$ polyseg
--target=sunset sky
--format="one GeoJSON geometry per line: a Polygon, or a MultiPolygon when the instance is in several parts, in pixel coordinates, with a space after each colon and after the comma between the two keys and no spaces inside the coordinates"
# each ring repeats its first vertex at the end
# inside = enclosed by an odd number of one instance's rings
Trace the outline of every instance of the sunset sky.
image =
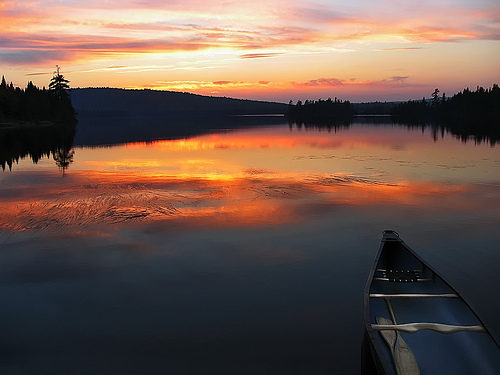
{"type": "Polygon", "coordinates": [[[435,87],[450,95],[466,87],[487,86],[500,82],[500,5],[497,0],[442,0],[438,1],[414,0],[399,1],[383,0],[225,0],[0,0],[0,74],[17,86],[24,87],[30,79],[38,86],[47,86],[57,63],[72,87],[111,87],[184,91],[206,95],[281,101],[313,99],[333,97],[358,101],[419,99],[423,96],[429,97],[435,87]]]}

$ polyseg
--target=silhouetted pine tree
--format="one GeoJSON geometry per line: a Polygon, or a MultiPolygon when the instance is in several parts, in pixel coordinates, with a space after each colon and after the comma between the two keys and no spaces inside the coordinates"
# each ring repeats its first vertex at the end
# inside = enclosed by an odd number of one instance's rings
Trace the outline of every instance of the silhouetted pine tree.
{"type": "Polygon", "coordinates": [[[75,114],[74,109],[72,105],[69,93],[70,89],[69,82],[60,72],[60,67],[56,65],[57,70],[54,74],[49,84],[49,91],[52,95],[52,111],[51,116],[59,121],[67,121],[75,118],[75,114]]]}

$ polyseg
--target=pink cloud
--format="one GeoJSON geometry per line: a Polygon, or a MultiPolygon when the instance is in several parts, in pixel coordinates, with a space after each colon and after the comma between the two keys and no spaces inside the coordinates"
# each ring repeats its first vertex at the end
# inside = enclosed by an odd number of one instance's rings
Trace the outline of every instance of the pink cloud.
{"type": "Polygon", "coordinates": [[[346,79],[332,78],[320,78],[303,82],[291,82],[291,85],[296,88],[318,88],[341,87],[355,87],[364,86],[385,85],[389,85],[402,84],[410,77],[406,76],[394,76],[386,79],[378,80],[370,80],[360,81],[355,78],[346,79]]]}
{"type": "Polygon", "coordinates": [[[379,50],[382,51],[391,51],[408,50],[417,50],[424,49],[424,47],[395,47],[393,48],[384,48],[379,50]]]}
{"type": "Polygon", "coordinates": [[[344,84],[345,80],[334,78],[321,78],[312,80],[299,84],[301,86],[315,86],[313,87],[320,86],[325,86],[334,87],[341,86],[344,84]]]}
{"type": "Polygon", "coordinates": [[[226,85],[234,83],[233,81],[214,81],[216,82],[212,82],[212,84],[217,85],[226,85]]]}

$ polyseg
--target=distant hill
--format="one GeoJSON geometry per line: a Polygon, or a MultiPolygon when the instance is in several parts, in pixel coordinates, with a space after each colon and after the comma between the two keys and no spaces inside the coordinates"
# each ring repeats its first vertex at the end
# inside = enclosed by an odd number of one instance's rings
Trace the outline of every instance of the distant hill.
{"type": "Polygon", "coordinates": [[[250,126],[283,124],[287,122],[284,116],[289,105],[280,103],[205,96],[193,94],[167,91],[139,90],[130,90],[110,88],[79,88],[71,90],[72,103],[77,113],[78,123],[78,130],[74,140],[74,146],[92,146],[118,144],[142,141],[152,141],[160,139],[175,139],[184,138],[216,130],[240,128],[250,126]],[[269,116],[252,116],[254,115],[271,115],[269,116]]]}
{"type": "Polygon", "coordinates": [[[268,114],[285,114],[287,110],[287,104],[282,103],[237,99],[222,97],[203,96],[195,94],[167,91],[143,90],[130,90],[111,88],[78,88],[71,91],[71,97],[72,103],[79,116],[131,116],[135,117],[164,115],[171,116],[189,114],[193,116],[220,115],[245,115],[268,114]]]}

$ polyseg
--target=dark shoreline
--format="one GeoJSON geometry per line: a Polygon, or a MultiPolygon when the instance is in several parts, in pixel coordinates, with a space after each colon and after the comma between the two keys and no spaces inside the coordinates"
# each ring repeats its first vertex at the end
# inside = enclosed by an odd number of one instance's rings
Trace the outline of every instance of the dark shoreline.
{"type": "Polygon", "coordinates": [[[58,125],[54,122],[44,120],[40,121],[18,120],[4,120],[0,122],[0,130],[9,129],[24,129],[43,128],[58,125]]]}

